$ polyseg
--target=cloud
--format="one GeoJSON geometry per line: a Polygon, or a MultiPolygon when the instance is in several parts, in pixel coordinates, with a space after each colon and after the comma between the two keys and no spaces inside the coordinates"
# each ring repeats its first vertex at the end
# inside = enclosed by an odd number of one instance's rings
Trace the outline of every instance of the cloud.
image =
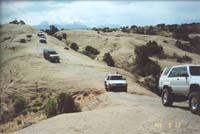
{"type": "Polygon", "coordinates": [[[1,9],[2,23],[8,22],[14,19],[21,19],[29,24],[33,25],[38,24],[43,21],[47,21],[52,24],[57,23],[66,23],[70,22],[77,21],[84,23],[89,26],[94,26],[110,24],[127,25],[154,25],[160,23],[181,23],[200,22],[200,7],[199,9],[200,2],[196,1],[8,1],[10,2],[3,1],[1,5],[1,9]]]}

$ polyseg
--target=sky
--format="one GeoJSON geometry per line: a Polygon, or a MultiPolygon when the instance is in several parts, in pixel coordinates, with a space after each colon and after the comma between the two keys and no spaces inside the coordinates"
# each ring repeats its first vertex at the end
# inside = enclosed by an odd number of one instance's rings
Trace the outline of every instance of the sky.
{"type": "Polygon", "coordinates": [[[32,25],[36,25],[42,22],[46,21],[50,24],[61,24],[77,22],[78,23],[82,23],[88,26],[93,27],[103,25],[112,25],[110,24],[125,26],[138,25],[142,26],[147,25],[154,25],[162,23],[171,24],[176,24],[196,22],[200,22],[200,1],[166,1],[162,0],[158,1],[134,1],[136,0],[128,1],[113,1],[109,0],[105,1],[79,1],[75,0],[71,1],[49,1],[45,0],[41,1],[17,1],[11,0],[9,1],[1,1],[1,24],[7,23],[15,19],[20,20],[24,20],[27,24],[32,25]]]}

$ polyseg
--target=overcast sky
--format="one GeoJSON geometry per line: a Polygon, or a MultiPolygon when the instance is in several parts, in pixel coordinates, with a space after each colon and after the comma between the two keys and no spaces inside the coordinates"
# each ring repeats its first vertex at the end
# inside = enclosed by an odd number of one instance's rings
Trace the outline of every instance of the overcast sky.
{"type": "Polygon", "coordinates": [[[1,2],[1,23],[6,23],[10,21],[15,19],[22,20],[31,25],[35,25],[45,21],[49,22],[51,24],[55,24],[75,22],[81,22],[90,27],[109,24],[124,25],[155,25],[161,23],[165,23],[169,24],[176,23],[183,23],[200,22],[200,1],[124,1],[126,2],[120,1],[58,1],[47,1],[42,1],[5,1],[1,2]]]}

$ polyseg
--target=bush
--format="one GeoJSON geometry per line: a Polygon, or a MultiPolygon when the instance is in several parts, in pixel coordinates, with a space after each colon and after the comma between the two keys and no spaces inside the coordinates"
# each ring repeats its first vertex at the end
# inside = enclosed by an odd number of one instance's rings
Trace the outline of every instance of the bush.
{"type": "Polygon", "coordinates": [[[136,67],[134,68],[136,69],[138,74],[142,76],[154,75],[152,76],[155,78],[156,78],[160,75],[161,69],[161,67],[159,66],[157,62],[152,61],[148,56],[150,56],[156,54],[163,54],[163,52],[162,48],[154,44],[157,44],[155,43],[151,43],[153,44],[152,46],[150,42],[148,45],[144,46],[145,45],[141,46],[136,46],[135,51],[136,56],[135,63],[136,67]],[[157,48],[156,50],[152,50],[152,49],[156,48],[157,48]],[[147,50],[151,50],[152,51],[149,51],[147,50]]]}
{"type": "Polygon", "coordinates": [[[49,99],[46,104],[45,106],[45,110],[47,117],[48,118],[52,117],[56,115],[57,115],[57,107],[56,103],[53,99],[49,99]]]}
{"type": "Polygon", "coordinates": [[[31,35],[26,35],[26,37],[31,38],[33,36],[31,35]]]}
{"type": "Polygon", "coordinates": [[[65,39],[67,39],[67,34],[65,32],[63,35],[63,39],[67,40],[65,39]]]}
{"type": "Polygon", "coordinates": [[[111,55],[109,54],[111,53],[105,53],[103,57],[103,61],[107,63],[108,66],[114,67],[115,65],[114,60],[113,60],[111,55]]]}
{"type": "Polygon", "coordinates": [[[79,46],[75,43],[71,43],[70,48],[76,51],[80,50],[79,49],[79,46]]]}
{"type": "Polygon", "coordinates": [[[17,120],[17,124],[19,125],[23,123],[22,122],[21,120],[17,120]]]}
{"type": "Polygon", "coordinates": [[[85,50],[83,51],[83,55],[84,54],[88,56],[93,59],[95,59],[98,54],[100,54],[100,52],[96,49],[91,46],[86,46],[85,50]]]}
{"type": "Polygon", "coordinates": [[[188,61],[188,62],[192,61],[192,58],[186,55],[185,55],[182,57],[183,61],[188,61]]]}
{"type": "Polygon", "coordinates": [[[180,49],[184,50],[185,51],[191,52],[191,46],[189,44],[183,43],[180,41],[176,41],[175,46],[179,48],[180,49]]]}
{"type": "Polygon", "coordinates": [[[22,112],[26,107],[26,102],[25,98],[21,96],[17,96],[16,98],[15,96],[14,103],[14,110],[16,114],[18,114],[22,112]]]}
{"type": "Polygon", "coordinates": [[[75,108],[75,105],[74,100],[71,95],[65,93],[61,93],[58,97],[57,99],[58,107],[58,111],[60,114],[65,113],[69,113],[74,112],[75,108]]]}
{"type": "Polygon", "coordinates": [[[20,39],[20,43],[26,43],[26,40],[24,39],[20,39]]]}
{"type": "Polygon", "coordinates": [[[50,25],[49,29],[46,29],[45,31],[47,34],[52,35],[58,31],[59,31],[57,27],[53,25],[50,25]]]}
{"type": "Polygon", "coordinates": [[[138,46],[136,46],[135,51],[135,52],[137,55],[140,54],[148,56],[159,55],[165,54],[164,53],[162,46],[160,46],[156,43],[158,42],[152,41],[154,42],[149,41],[146,45],[138,46]]]}
{"type": "Polygon", "coordinates": [[[18,20],[14,20],[8,23],[11,24],[19,24],[24,25],[26,23],[22,20],[21,19],[18,23],[18,20]]]}

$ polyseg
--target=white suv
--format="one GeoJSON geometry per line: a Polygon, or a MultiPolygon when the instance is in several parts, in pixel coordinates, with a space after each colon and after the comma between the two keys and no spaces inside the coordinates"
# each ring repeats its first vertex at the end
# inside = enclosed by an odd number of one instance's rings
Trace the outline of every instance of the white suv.
{"type": "Polygon", "coordinates": [[[189,106],[192,113],[200,114],[200,64],[190,64],[188,65],[184,65],[169,67],[165,68],[160,77],[159,82],[159,88],[162,94],[162,104],[165,106],[172,106],[173,102],[189,100],[189,106]]]}
{"type": "Polygon", "coordinates": [[[123,77],[121,74],[108,74],[107,77],[106,77],[104,82],[106,91],[122,91],[127,92],[127,84],[128,86],[126,79],[124,78],[123,77]]]}

